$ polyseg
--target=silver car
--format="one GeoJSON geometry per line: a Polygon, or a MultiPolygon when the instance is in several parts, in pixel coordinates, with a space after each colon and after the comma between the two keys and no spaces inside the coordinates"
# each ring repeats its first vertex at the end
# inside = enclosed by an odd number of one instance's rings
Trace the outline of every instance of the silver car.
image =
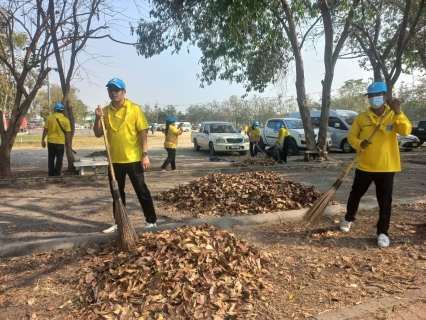
{"type": "Polygon", "coordinates": [[[410,151],[414,149],[418,148],[421,146],[421,142],[420,141],[416,136],[412,135],[404,136],[400,136],[398,133],[397,135],[399,149],[405,151],[410,151]]]}

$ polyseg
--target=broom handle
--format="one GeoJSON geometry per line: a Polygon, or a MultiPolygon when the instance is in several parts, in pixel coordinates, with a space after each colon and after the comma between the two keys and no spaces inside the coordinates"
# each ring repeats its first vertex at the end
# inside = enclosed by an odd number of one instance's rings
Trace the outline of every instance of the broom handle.
{"type": "Polygon", "coordinates": [[[102,115],[100,118],[103,131],[104,134],[103,134],[105,145],[107,151],[109,166],[110,166],[110,170],[113,182],[116,182],[116,180],[112,162],[111,157],[110,151],[110,147],[106,136],[107,133],[105,127],[104,121],[104,117],[102,115]]]}
{"type": "MultiPolygon", "coordinates": [[[[365,149],[361,149],[353,159],[347,168],[333,185],[333,187],[337,190],[340,186],[343,180],[351,169],[357,160],[360,155],[364,150],[365,149]]],[[[370,143],[372,139],[375,135],[384,121],[389,115],[392,110],[391,107],[381,120],[371,135],[368,139],[370,143]]]]}

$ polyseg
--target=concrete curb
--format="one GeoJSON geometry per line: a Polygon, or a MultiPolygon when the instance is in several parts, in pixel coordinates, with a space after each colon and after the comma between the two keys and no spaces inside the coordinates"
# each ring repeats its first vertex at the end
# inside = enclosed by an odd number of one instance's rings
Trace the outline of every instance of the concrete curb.
{"type": "MultiPolygon", "coordinates": [[[[116,237],[116,233],[112,234],[101,234],[86,236],[81,236],[62,238],[57,238],[45,240],[40,240],[28,242],[5,244],[0,247],[0,258],[2,259],[40,253],[52,250],[67,249],[78,248],[78,247],[97,244],[98,245],[103,245],[107,244],[116,237]]],[[[283,211],[257,215],[247,216],[225,217],[210,220],[198,219],[193,219],[183,223],[176,223],[161,225],[159,227],[150,229],[138,228],[135,230],[138,232],[151,232],[167,230],[171,230],[179,227],[191,225],[192,226],[202,225],[208,223],[222,229],[231,229],[236,225],[248,225],[281,223],[285,221],[294,221],[301,220],[302,216],[306,209],[283,211]]],[[[331,205],[326,208],[324,215],[336,214],[342,212],[340,205],[331,205]]]]}
{"type": "MultiPolygon", "coordinates": [[[[67,249],[77,248],[83,246],[96,244],[101,245],[107,244],[116,237],[116,234],[97,234],[95,235],[81,236],[62,238],[58,238],[28,242],[5,244],[0,247],[0,259],[2,259],[40,253],[52,250],[67,249]]],[[[224,217],[210,220],[198,219],[194,219],[181,223],[175,223],[160,225],[159,227],[150,229],[136,228],[136,232],[145,232],[170,230],[187,225],[195,226],[207,223],[223,229],[231,229],[236,225],[244,226],[245,225],[255,225],[281,223],[287,221],[299,221],[307,208],[297,210],[274,212],[265,214],[246,216],[224,217]]],[[[426,203],[426,197],[417,198],[394,199],[392,204],[405,204],[426,203]]],[[[327,206],[323,215],[339,214],[346,211],[340,204],[327,206]]],[[[378,206],[377,201],[361,202],[358,208],[367,210],[378,206]]]]}
{"type": "MultiPolygon", "coordinates": [[[[290,169],[303,167],[304,168],[316,168],[339,167],[342,162],[340,161],[324,162],[319,163],[311,162],[301,163],[270,166],[237,167],[228,167],[207,169],[187,170],[179,170],[162,172],[160,171],[151,171],[145,172],[145,177],[153,176],[157,177],[180,176],[185,175],[189,176],[196,175],[205,175],[215,173],[238,173],[256,171],[271,170],[279,172],[286,171],[290,169]]],[[[44,177],[22,178],[0,179],[0,185],[6,185],[33,182],[44,182],[53,183],[75,181],[90,181],[107,180],[108,176],[105,174],[95,174],[93,175],[86,175],[82,176],[78,175],[71,175],[56,177],[50,177],[42,176],[44,177]]]]}

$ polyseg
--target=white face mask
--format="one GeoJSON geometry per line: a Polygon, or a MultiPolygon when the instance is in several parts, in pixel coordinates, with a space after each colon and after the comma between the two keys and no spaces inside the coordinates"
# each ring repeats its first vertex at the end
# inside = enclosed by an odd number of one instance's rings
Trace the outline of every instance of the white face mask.
{"type": "Polygon", "coordinates": [[[378,109],[379,108],[383,105],[384,101],[384,100],[383,96],[378,96],[367,99],[369,100],[369,102],[370,106],[374,109],[378,109]]]}

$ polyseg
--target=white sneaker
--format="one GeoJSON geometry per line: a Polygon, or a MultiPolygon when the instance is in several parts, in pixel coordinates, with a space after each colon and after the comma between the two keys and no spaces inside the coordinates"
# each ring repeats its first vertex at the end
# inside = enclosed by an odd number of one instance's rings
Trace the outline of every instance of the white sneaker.
{"type": "Polygon", "coordinates": [[[352,222],[346,221],[344,218],[341,222],[340,226],[340,230],[343,232],[349,232],[351,225],[352,222]]]}
{"type": "Polygon", "coordinates": [[[380,234],[380,236],[379,234],[377,238],[378,240],[378,247],[385,248],[389,246],[390,242],[389,237],[384,234],[380,234]]]}
{"type": "Polygon", "coordinates": [[[110,227],[110,228],[103,230],[103,233],[111,233],[117,231],[117,224],[115,224],[110,227]]]}
{"type": "Polygon", "coordinates": [[[155,223],[146,223],[145,228],[152,228],[157,227],[157,224],[155,223]]]}

